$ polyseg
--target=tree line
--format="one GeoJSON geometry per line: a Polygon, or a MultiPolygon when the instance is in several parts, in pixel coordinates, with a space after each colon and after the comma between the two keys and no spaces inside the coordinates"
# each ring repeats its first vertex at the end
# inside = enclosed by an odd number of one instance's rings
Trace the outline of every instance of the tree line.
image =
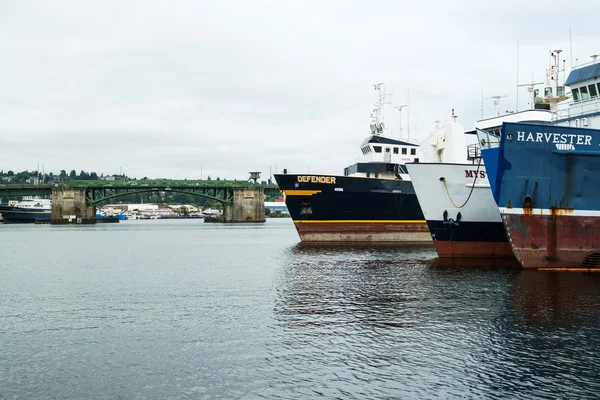
{"type": "Polygon", "coordinates": [[[55,174],[51,172],[47,173],[43,173],[39,171],[26,171],[16,172],[9,170],[6,172],[0,169],[0,180],[16,184],[23,184],[32,183],[32,180],[37,179],[38,183],[50,183],[63,182],[69,180],[99,180],[104,179],[104,174],[99,175],[95,172],[88,172],[81,170],[78,174],[75,170],[71,170],[69,174],[65,170],[61,170],[59,174],[55,174]]]}

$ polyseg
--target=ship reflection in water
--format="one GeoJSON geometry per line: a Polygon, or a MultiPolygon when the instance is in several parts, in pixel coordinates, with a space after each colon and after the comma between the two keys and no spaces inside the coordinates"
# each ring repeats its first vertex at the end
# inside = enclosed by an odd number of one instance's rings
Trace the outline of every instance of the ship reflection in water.
{"type": "Polygon", "coordinates": [[[323,395],[356,396],[363,398],[555,398],[560,392],[567,398],[579,398],[598,393],[600,379],[596,372],[600,366],[600,317],[600,275],[576,273],[541,272],[507,268],[506,260],[494,266],[490,260],[467,260],[471,264],[451,265],[435,259],[435,249],[419,246],[398,248],[394,246],[308,246],[300,244],[290,248],[290,263],[279,278],[275,315],[282,332],[282,341],[270,348],[269,361],[279,365],[284,364],[291,368],[276,371],[280,382],[306,389],[303,395],[310,396],[315,379],[323,395]],[[327,382],[317,377],[328,376],[327,382]]]}
{"type": "Polygon", "coordinates": [[[539,324],[564,327],[574,327],[587,321],[592,317],[596,322],[600,322],[600,274],[594,272],[590,273],[539,271],[527,271],[522,272],[516,277],[513,288],[512,299],[513,310],[521,316],[524,323],[531,324],[539,324]]]}

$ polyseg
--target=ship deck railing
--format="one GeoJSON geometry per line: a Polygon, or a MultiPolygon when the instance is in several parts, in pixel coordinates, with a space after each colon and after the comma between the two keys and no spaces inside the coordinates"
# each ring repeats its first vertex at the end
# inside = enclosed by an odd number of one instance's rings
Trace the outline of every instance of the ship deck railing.
{"type": "Polygon", "coordinates": [[[568,108],[562,109],[558,109],[556,112],[556,120],[567,119],[582,117],[592,114],[600,113],[600,98],[594,96],[593,98],[570,103],[568,108]]]}
{"type": "Polygon", "coordinates": [[[471,161],[477,160],[481,158],[481,149],[479,145],[480,144],[471,144],[467,146],[467,158],[470,162],[471,161]]]}

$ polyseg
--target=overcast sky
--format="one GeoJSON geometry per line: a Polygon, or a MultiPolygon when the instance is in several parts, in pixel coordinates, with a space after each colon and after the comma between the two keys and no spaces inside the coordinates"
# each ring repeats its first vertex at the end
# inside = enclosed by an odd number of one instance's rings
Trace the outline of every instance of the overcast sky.
{"type": "MultiPolygon", "coordinates": [[[[266,179],[270,171],[340,173],[360,154],[359,145],[369,133],[370,113],[377,96],[372,85],[384,81],[393,90],[392,105],[409,104],[410,111],[403,110],[405,134],[409,112],[412,139],[424,141],[437,120],[445,121],[454,107],[459,123],[469,129],[481,115],[482,95],[485,117],[493,113],[492,95],[503,95],[501,110],[515,110],[518,92],[520,109],[527,107],[527,89],[517,90],[517,40],[519,44],[519,83],[544,80],[549,51],[560,47],[568,69],[571,61],[587,62],[600,48],[597,1],[410,1],[330,1],[240,0],[46,1],[8,0],[0,2],[0,98],[1,170],[42,170],[57,173],[62,169],[112,174],[121,171],[132,177],[207,178],[247,179],[249,171],[261,171],[266,179]]],[[[398,133],[398,113],[391,109],[385,120],[398,133]]]]}

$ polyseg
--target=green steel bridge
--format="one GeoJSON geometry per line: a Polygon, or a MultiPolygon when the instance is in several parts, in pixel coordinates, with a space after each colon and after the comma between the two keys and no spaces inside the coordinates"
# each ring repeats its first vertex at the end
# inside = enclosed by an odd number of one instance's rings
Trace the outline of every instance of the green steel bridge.
{"type": "Polygon", "coordinates": [[[5,184],[0,186],[0,198],[3,204],[14,197],[29,196],[51,196],[53,188],[85,190],[87,205],[92,206],[126,195],[150,192],[176,192],[194,195],[215,200],[224,204],[231,204],[233,200],[233,190],[238,189],[252,189],[263,188],[266,195],[279,195],[280,191],[277,185],[263,185],[249,181],[227,180],[116,180],[112,181],[106,180],[69,180],[59,184],[19,185],[5,184]]]}

